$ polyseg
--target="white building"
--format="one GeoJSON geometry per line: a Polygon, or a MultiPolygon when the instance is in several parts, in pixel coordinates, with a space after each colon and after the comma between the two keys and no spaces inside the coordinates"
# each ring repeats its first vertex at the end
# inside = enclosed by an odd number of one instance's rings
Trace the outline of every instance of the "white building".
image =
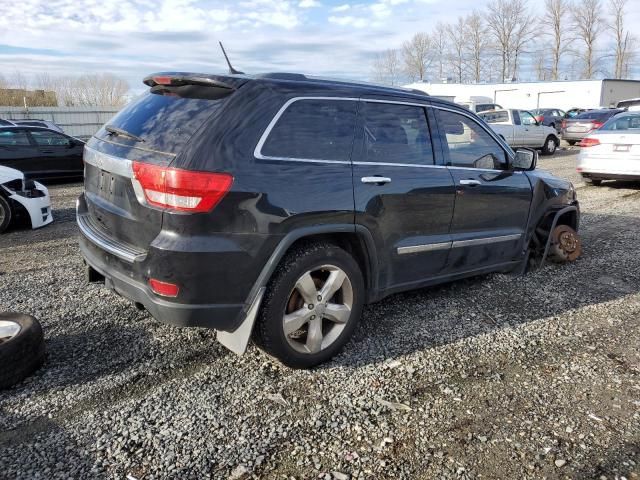
{"type": "Polygon", "coordinates": [[[421,82],[410,84],[405,87],[426,91],[429,95],[450,99],[454,97],[456,102],[463,102],[472,97],[486,97],[505,108],[515,108],[532,110],[538,108],[557,108],[565,110],[573,108],[590,108],[615,106],[618,101],[626,99],[640,97],[640,80],[627,80],[606,79],[600,80],[562,81],[516,83],[480,84],[429,83],[421,82]]]}

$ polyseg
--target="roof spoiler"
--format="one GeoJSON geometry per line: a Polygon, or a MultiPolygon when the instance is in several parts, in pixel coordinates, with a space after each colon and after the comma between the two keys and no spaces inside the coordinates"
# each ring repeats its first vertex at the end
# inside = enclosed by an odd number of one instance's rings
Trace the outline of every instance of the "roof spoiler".
{"type": "Polygon", "coordinates": [[[155,73],[144,78],[143,83],[151,87],[159,85],[174,87],[189,85],[208,87],[227,88],[225,89],[235,90],[235,87],[219,80],[208,77],[194,75],[175,73],[155,73]]]}
{"type": "Polygon", "coordinates": [[[247,78],[218,75],[195,74],[178,72],[162,72],[149,75],[143,79],[143,83],[151,87],[150,93],[155,94],[187,98],[217,100],[225,97],[231,94],[249,80],[247,78]]]}

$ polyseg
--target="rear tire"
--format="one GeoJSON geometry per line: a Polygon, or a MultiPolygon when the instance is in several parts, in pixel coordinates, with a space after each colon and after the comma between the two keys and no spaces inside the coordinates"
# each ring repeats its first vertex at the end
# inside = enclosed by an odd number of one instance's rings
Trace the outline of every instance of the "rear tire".
{"type": "Polygon", "coordinates": [[[549,135],[545,141],[544,145],[542,149],[542,154],[545,155],[553,155],[557,149],[559,143],[555,137],[551,135],[549,135]]]}
{"type": "Polygon", "coordinates": [[[42,329],[38,321],[32,316],[11,312],[0,313],[0,371],[0,389],[8,388],[17,383],[32,373],[43,363],[45,352],[44,339],[42,329]]]}
{"type": "Polygon", "coordinates": [[[8,201],[0,194],[0,233],[3,233],[8,227],[11,222],[12,216],[12,212],[11,207],[8,201]]]}
{"type": "Polygon", "coordinates": [[[268,285],[253,334],[254,341],[264,351],[280,360],[284,364],[293,368],[308,368],[324,362],[336,355],[346,344],[356,327],[364,305],[365,290],[363,275],[355,259],[344,250],[331,243],[308,243],[295,248],[281,262],[268,285]]]}

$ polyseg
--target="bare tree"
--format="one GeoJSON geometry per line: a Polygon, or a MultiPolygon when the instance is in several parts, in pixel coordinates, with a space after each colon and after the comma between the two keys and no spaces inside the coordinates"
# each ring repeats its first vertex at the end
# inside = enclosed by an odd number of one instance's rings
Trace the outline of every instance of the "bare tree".
{"type": "Polygon", "coordinates": [[[455,80],[458,83],[462,83],[466,72],[466,57],[465,55],[468,38],[467,37],[465,21],[463,17],[458,17],[457,23],[449,25],[447,28],[447,32],[451,51],[449,57],[455,80]]]}
{"type": "Polygon", "coordinates": [[[427,77],[427,72],[433,60],[432,42],[430,36],[425,33],[417,33],[408,41],[404,42],[402,50],[404,65],[404,70],[408,77],[415,81],[424,81],[427,77]]]}
{"type": "Polygon", "coordinates": [[[445,68],[448,56],[448,33],[447,25],[441,22],[438,22],[431,36],[437,70],[438,80],[443,81],[447,74],[445,68]]]}
{"type": "Polygon", "coordinates": [[[393,85],[399,85],[402,81],[402,64],[399,52],[395,49],[390,49],[377,54],[374,60],[372,74],[374,81],[384,84],[393,85]]]}
{"type": "Polygon", "coordinates": [[[543,16],[541,22],[547,35],[552,37],[551,59],[551,65],[550,67],[552,80],[558,80],[560,73],[560,66],[563,55],[567,53],[570,45],[571,39],[567,33],[566,26],[566,22],[571,6],[570,0],[545,0],[545,11],[543,16]]]}
{"type": "Polygon", "coordinates": [[[583,64],[583,77],[589,79],[593,78],[597,70],[598,59],[595,55],[596,40],[603,29],[603,24],[601,16],[601,4],[600,0],[582,0],[573,8],[573,21],[578,39],[584,44],[583,49],[579,54],[583,64]]]}
{"type": "Polygon", "coordinates": [[[609,5],[610,13],[612,17],[611,21],[608,26],[613,32],[615,43],[615,61],[614,74],[616,78],[622,78],[625,74],[625,68],[630,63],[630,59],[635,38],[628,29],[625,28],[624,18],[626,13],[626,8],[627,0],[610,0],[609,5]]]}
{"type": "Polygon", "coordinates": [[[483,72],[485,71],[485,54],[488,46],[487,29],[482,16],[476,11],[474,11],[465,18],[465,29],[467,33],[467,52],[469,68],[472,80],[477,83],[482,81],[483,72]]]}
{"type": "Polygon", "coordinates": [[[129,87],[126,81],[110,73],[89,74],[78,76],[52,76],[44,72],[35,76],[34,85],[39,89],[55,92],[59,104],[66,106],[124,106],[129,87]]]}
{"type": "Polygon", "coordinates": [[[537,80],[541,81],[545,81],[551,79],[553,74],[553,66],[549,67],[548,65],[546,51],[542,49],[537,51],[534,58],[534,67],[536,75],[537,80]]]}
{"type": "Polygon", "coordinates": [[[508,77],[512,54],[512,41],[513,33],[517,25],[517,19],[513,16],[512,0],[494,0],[487,6],[488,10],[486,14],[486,21],[490,32],[494,38],[496,49],[500,52],[501,60],[501,81],[504,82],[508,77]]]}
{"type": "Polygon", "coordinates": [[[512,43],[513,55],[513,62],[511,70],[513,78],[518,78],[521,58],[523,53],[527,53],[526,47],[533,38],[537,22],[536,18],[529,9],[527,0],[512,0],[511,4],[516,26],[513,33],[512,43]]]}
{"type": "Polygon", "coordinates": [[[29,83],[27,77],[21,72],[16,70],[9,75],[7,83],[9,88],[24,90],[28,88],[29,83]]]}

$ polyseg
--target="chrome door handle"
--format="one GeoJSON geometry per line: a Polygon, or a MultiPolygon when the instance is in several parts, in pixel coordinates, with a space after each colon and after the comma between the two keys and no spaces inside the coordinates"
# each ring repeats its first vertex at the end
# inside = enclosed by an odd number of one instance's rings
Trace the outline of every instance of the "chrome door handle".
{"type": "Polygon", "coordinates": [[[468,180],[460,180],[459,183],[461,185],[472,186],[476,186],[481,185],[481,182],[477,180],[470,179],[468,180]]]}
{"type": "Polygon", "coordinates": [[[384,184],[389,183],[391,182],[391,178],[387,177],[377,176],[367,176],[361,178],[361,182],[365,184],[376,184],[380,185],[384,184]]]}

